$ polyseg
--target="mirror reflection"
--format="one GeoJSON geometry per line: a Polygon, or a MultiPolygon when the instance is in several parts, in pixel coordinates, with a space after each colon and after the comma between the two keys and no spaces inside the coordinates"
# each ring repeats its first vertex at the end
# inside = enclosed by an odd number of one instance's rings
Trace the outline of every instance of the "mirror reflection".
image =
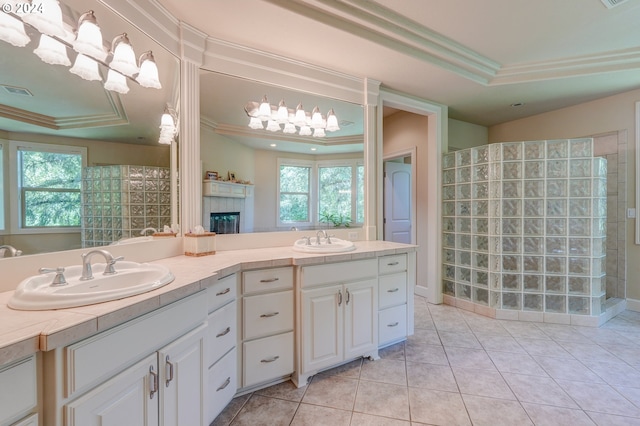
{"type": "MultiPolygon", "coordinates": [[[[159,144],[161,117],[168,107],[174,112],[179,99],[179,62],[174,56],[99,1],[67,0],[60,2],[66,34],[58,38],[68,42],[64,50],[73,66],[78,55],[73,48],[73,30],[78,27],[78,19],[92,9],[101,30],[105,52],[111,51],[111,40],[126,32],[137,59],[150,50],[157,65],[161,89],[145,87],[153,84],[136,81],[136,73],[130,78],[122,77],[130,90],[125,94],[104,88],[110,72],[105,65],[112,60],[109,54],[98,67],[99,81],[88,81],[69,71],[75,67],[43,62],[33,51],[41,46],[41,34],[32,25],[23,25],[30,42],[21,48],[0,40],[0,118],[1,172],[0,244],[22,251],[23,255],[109,244],[122,238],[137,237],[144,228],[158,228],[178,222],[171,215],[170,145],[159,144]]],[[[0,256],[12,254],[8,248],[0,256]]]]}
{"type": "Polygon", "coordinates": [[[201,154],[203,177],[203,224],[214,232],[225,233],[265,232],[343,227],[361,227],[364,221],[363,108],[358,105],[227,75],[203,70],[200,77],[201,139],[201,154]],[[296,111],[300,107],[305,110],[311,133],[315,132],[311,119],[315,107],[323,116],[325,137],[301,136],[302,121],[291,134],[283,131],[293,123],[296,111]],[[265,95],[273,113],[273,123],[264,115],[256,120],[257,113],[265,95]],[[285,104],[292,123],[277,122],[278,107],[285,104]],[[335,113],[336,122],[326,116],[335,113]]]}

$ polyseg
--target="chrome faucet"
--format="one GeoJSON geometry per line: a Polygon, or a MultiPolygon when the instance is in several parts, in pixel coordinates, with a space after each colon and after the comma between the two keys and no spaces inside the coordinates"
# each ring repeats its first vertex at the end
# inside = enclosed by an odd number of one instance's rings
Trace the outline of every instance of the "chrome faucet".
{"type": "Polygon", "coordinates": [[[114,266],[117,261],[124,259],[124,256],[115,257],[109,252],[105,250],[101,249],[97,249],[81,255],[82,259],[82,272],[80,280],[89,280],[93,279],[93,275],[91,265],[91,260],[93,256],[97,254],[101,255],[105,258],[106,264],[105,269],[102,275],[110,275],[116,273],[114,266]]]}
{"type": "Polygon", "coordinates": [[[10,245],[0,245],[0,253],[4,254],[3,255],[2,257],[4,257],[4,255],[7,251],[9,253],[9,257],[16,257],[21,255],[22,251],[17,249],[10,245]]]}
{"type": "Polygon", "coordinates": [[[325,240],[328,238],[325,230],[318,230],[316,236],[316,245],[320,245],[320,238],[324,236],[325,240]]]}
{"type": "Polygon", "coordinates": [[[143,229],[140,233],[141,236],[145,236],[147,231],[153,231],[153,233],[157,233],[157,230],[155,228],[151,227],[146,227],[148,228],[143,229]]]}

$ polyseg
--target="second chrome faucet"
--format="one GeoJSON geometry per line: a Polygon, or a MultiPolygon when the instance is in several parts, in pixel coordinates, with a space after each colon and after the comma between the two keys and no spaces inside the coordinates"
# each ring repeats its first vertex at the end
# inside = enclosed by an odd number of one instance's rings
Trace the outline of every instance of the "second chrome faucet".
{"type": "Polygon", "coordinates": [[[105,250],[101,249],[97,249],[88,252],[81,255],[82,259],[82,269],[81,280],[89,280],[93,279],[93,276],[91,264],[91,259],[96,255],[101,255],[105,258],[106,264],[103,274],[108,275],[115,274],[116,272],[114,266],[117,261],[124,259],[123,255],[119,257],[114,257],[111,253],[105,250]]]}

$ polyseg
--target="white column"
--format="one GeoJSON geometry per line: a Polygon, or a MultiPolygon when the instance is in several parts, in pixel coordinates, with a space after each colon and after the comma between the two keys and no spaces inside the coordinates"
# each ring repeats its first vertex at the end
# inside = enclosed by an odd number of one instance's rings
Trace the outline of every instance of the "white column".
{"type": "Polygon", "coordinates": [[[380,82],[368,78],[364,80],[364,150],[365,172],[364,182],[365,188],[365,221],[364,226],[365,240],[376,240],[379,236],[377,230],[383,227],[378,228],[378,224],[381,220],[382,199],[380,195],[382,193],[378,189],[382,184],[381,164],[382,160],[381,138],[376,137],[378,125],[376,115],[380,82]]]}

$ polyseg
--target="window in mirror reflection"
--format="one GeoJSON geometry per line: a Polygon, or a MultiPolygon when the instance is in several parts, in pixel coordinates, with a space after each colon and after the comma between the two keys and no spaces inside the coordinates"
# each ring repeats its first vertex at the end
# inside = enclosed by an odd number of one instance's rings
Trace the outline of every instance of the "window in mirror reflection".
{"type": "Polygon", "coordinates": [[[78,147],[52,146],[44,144],[22,144],[16,147],[16,162],[18,185],[20,228],[60,228],[81,227],[81,180],[82,168],[86,161],[86,149],[78,147]]]}
{"type": "Polygon", "coordinates": [[[303,226],[350,226],[364,223],[364,166],[358,160],[324,161],[308,161],[279,159],[279,170],[278,183],[279,193],[278,206],[280,227],[293,224],[303,226]]]}
{"type": "Polygon", "coordinates": [[[5,225],[4,209],[5,201],[4,203],[5,198],[4,183],[4,161],[3,157],[4,147],[1,143],[0,146],[0,230],[5,230],[6,226],[5,225]]]}

